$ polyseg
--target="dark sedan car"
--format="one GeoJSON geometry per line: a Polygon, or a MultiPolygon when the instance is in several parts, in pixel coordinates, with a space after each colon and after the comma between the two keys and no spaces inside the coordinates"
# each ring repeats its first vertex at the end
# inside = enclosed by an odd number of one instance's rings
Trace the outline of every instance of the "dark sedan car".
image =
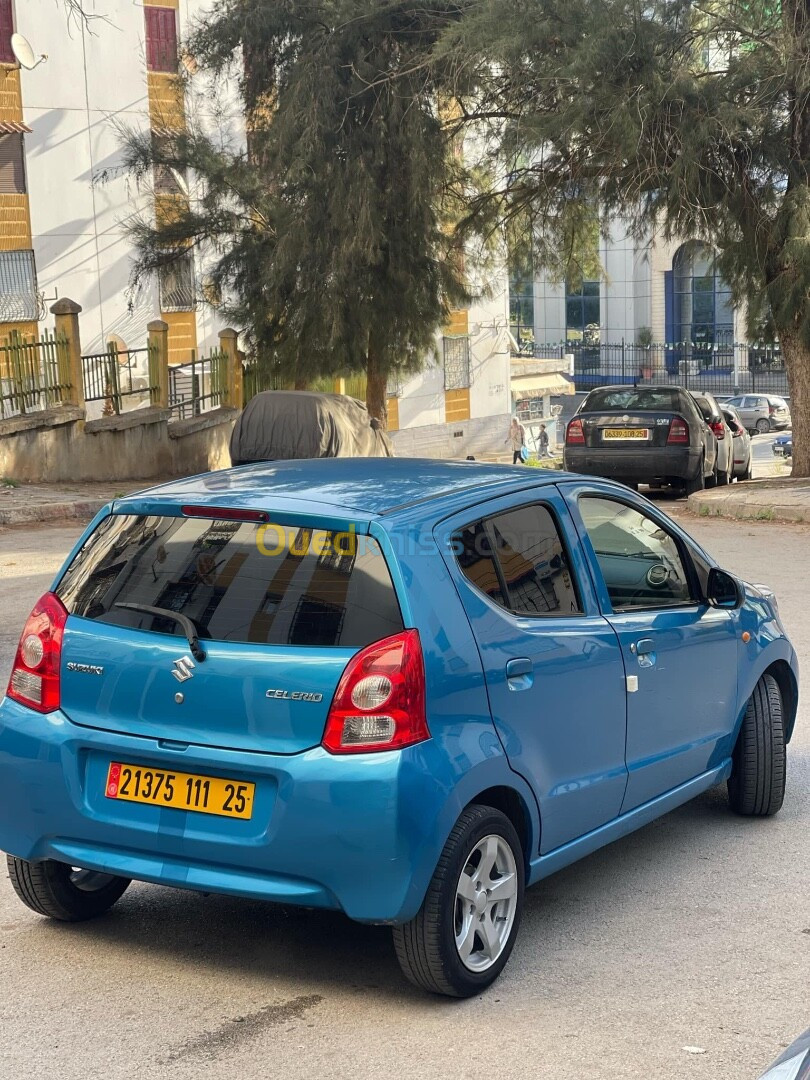
{"type": "Polygon", "coordinates": [[[640,483],[659,485],[668,484],[692,493],[717,482],[718,442],[691,394],[678,386],[616,386],[598,388],[591,391],[567,426],[564,451],[564,466],[569,471],[612,478],[634,486],[640,483]]]}
{"type": "Polygon", "coordinates": [[[792,432],[777,437],[773,442],[772,449],[774,455],[785,458],[792,457],[792,432]]]}

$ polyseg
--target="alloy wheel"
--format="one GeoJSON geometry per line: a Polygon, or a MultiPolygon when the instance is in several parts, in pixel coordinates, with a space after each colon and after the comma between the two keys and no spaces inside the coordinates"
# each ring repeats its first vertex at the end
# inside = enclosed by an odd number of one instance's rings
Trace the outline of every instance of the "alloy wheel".
{"type": "Polygon", "coordinates": [[[460,876],[456,890],[455,913],[455,939],[457,951],[464,966],[473,972],[484,972],[497,961],[509,939],[516,913],[518,896],[517,866],[513,851],[504,838],[493,833],[479,841],[471,851],[460,876]]]}

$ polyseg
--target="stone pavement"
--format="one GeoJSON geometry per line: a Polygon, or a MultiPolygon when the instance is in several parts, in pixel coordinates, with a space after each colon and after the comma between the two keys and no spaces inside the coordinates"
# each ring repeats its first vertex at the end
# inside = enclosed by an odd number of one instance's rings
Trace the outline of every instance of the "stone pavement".
{"type": "Polygon", "coordinates": [[[754,480],[703,491],[689,496],[688,507],[693,513],[703,517],[726,517],[749,520],[803,522],[810,522],[810,479],[785,477],[754,480]]]}
{"type": "Polygon", "coordinates": [[[160,482],[155,480],[128,481],[106,484],[79,483],[74,485],[20,484],[10,485],[0,478],[0,526],[75,519],[88,521],[109,501],[124,494],[154,485],[160,482]]]}

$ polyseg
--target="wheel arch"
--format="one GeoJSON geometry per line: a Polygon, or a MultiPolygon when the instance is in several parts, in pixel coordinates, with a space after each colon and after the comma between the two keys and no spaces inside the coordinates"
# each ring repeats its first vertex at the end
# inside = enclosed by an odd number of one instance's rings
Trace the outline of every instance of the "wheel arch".
{"type": "Polygon", "coordinates": [[[520,840],[523,853],[526,876],[528,881],[529,866],[533,852],[539,850],[540,840],[540,821],[535,825],[530,811],[523,798],[516,788],[505,785],[496,785],[480,792],[468,802],[464,809],[474,804],[489,806],[502,812],[513,824],[520,840]]]}
{"type": "Polygon", "coordinates": [[[786,715],[785,722],[785,741],[789,742],[793,734],[798,706],[798,683],[795,675],[787,661],[780,659],[774,661],[763,671],[762,675],[771,675],[776,681],[779,687],[786,715]]]}

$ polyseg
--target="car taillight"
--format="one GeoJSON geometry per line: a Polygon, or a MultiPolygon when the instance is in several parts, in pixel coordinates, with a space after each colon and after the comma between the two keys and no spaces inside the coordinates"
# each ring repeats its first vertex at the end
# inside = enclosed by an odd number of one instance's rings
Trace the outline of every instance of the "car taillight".
{"type": "Polygon", "coordinates": [[[566,445],[581,445],[585,443],[585,438],[582,420],[578,418],[573,418],[569,423],[566,432],[566,445]]]}
{"type": "Polygon", "coordinates": [[[48,713],[60,708],[60,670],[63,633],[68,613],[58,598],[53,593],[46,593],[36,604],[24,627],[15,658],[7,693],[9,697],[41,713],[48,713]]]}
{"type": "Polygon", "coordinates": [[[725,435],[725,427],[722,421],[714,421],[710,423],[711,429],[718,440],[719,441],[724,439],[725,435]]]}
{"type": "Polygon", "coordinates": [[[668,445],[679,444],[688,444],[690,440],[688,427],[685,421],[679,417],[675,417],[671,422],[667,442],[668,445]]]}
{"type": "Polygon", "coordinates": [[[425,711],[425,678],[423,657],[418,631],[411,629],[377,642],[365,648],[351,659],[343,673],[334,696],[327,719],[322,744],[330,753],[339,754],[400,749],[430,738],[425,711]]]}

